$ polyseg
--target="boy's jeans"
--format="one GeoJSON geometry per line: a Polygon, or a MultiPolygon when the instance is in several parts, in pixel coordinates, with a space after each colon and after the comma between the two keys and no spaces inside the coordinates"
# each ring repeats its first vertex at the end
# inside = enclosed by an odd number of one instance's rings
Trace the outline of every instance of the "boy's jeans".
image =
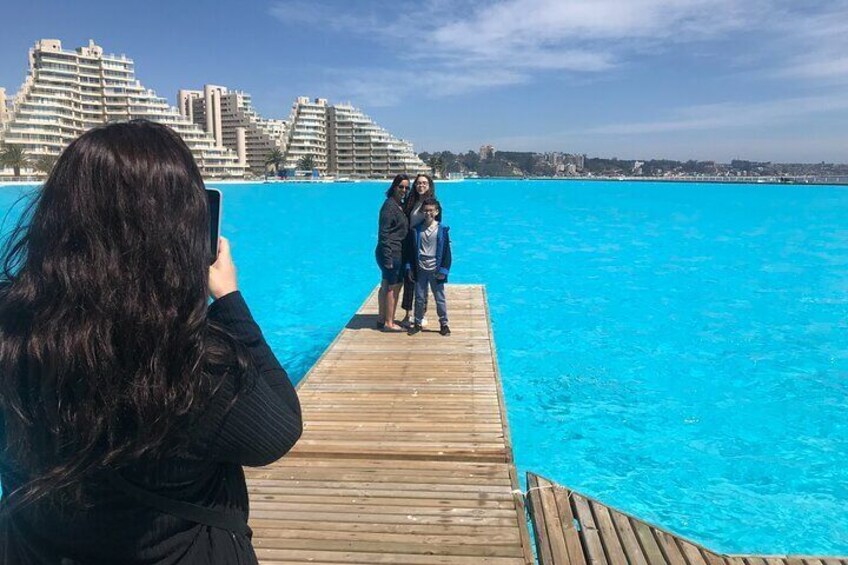
{"type": "Polygon", "coordinates": [[[420,324],[422,320],[427,306],[428,294],[428,286],[432,291],[436,302],[437,312],[441,326],[448,324],[444,281],[440,281],[436,280],[437,271],[427,271],[419,268],[417,272],[417,277],[415,283],[415,306],[414,311],[415,323],[420,324]]]}

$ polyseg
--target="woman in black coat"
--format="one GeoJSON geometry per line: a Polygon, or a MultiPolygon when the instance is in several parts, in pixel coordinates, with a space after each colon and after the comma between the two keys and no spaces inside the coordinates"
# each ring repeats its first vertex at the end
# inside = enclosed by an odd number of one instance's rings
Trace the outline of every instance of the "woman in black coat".
{"type": "Polygon", "coordinates": [[[301,436],[301,414],[296,392],[256,325],[239,291],[228,242],[222,238],[212,267],[207,203],[203,182],[190,151],[176,133],[164,126],[144,121],[110,124],[86,132],[63,152],[6,254],[4,279],[0,292],[0,560],[3,564],[220,564],[257,562],[247,525],[248,497],[242,466],[267,465],[285,454],[301,436]]]}
{"type": "Polygon", "coordinates": [[[394,322],[394,318],[398,303],[399,295],[404,279],[402,255],[403,244],[409,230],[409,223],[403,208],[403,203],[410,185],[409,177],[405,174],[397,174],[387,192],[385,200],[379,213],[378,240],[374,255],[381,272],[381,283],[378,295],[379,309],[377,327],[384,331],[397,332],[404,330],[394,322]]]}

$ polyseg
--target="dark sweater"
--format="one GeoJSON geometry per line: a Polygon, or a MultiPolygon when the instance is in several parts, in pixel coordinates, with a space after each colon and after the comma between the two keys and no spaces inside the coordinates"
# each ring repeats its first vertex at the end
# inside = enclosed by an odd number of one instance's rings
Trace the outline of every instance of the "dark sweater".
{"type": "Polygon", "coordinates": [[[409,229],[409,222],[407,216],[393,198],[389,197],[385,201],[380,211],[379,218],[378,241],[376,251],[376,258],[381,267],[391,268],[394,261],[400,262],[402,254],[403,243],[409,229]]]}
{"type": "MultiPolygon", "coordinates": [[[[258,372],[254,386],[243,390],[228,413],[227,408],[235,393],[235,383],[226,382],[192,432],[189,456],[157,465],[123,470],[122,475],[130,482],[162,496],[232,513],[248,519],[248,497],[242,465],[259,466],[274,462],[294,446],[302,431],[300,407],[295,390],[261,333],[240,293],[233,292],[210,305],[209,317],[227,326],[230,332],[246,345],[258,372]]],[[[96,498],[91,508],[73,511],[57,509],[49,498],[0,518],[0,561],[5,565],[29,563],[58,565],[99,564],[252,564],[258,562],[247,536],[187,521],[140,504],[124,492],[103,480],[93,479],[96,498]]],[[[2,477],[4,495],[19,486],[19,481],[7,475],[2,477]]],[[[0,429],[0,439],[4,446],[6,438],[0,429]]]]}

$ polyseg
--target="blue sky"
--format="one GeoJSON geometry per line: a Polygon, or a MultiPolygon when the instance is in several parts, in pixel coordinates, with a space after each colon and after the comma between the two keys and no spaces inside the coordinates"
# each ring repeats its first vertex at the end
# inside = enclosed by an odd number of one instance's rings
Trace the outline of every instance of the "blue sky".
{"type": "Polygon", "coordinates": [[[720,0],[531,0],[329,1],[325,0],[132,2],[103,1],[45,2],[13,2],[3,8],[0,41],[0,85],[13,95],[26,75],[28,49],[40,38],[60,38],[66,48],[75,48],[94,38],[108,53],[125,53],[136,61],[137,78],[173,103],[177,90],[212,83],[249,91],[263,116],[285,118],[295,96],[326,97],[332,102],[351,101],[391,132],[414,142],[417,150],[469,150],[488,142],[503,150],[567,151],[607,157],[729,160],[735,158],[793,162],[848,162],[848,1],[720,0]]]}

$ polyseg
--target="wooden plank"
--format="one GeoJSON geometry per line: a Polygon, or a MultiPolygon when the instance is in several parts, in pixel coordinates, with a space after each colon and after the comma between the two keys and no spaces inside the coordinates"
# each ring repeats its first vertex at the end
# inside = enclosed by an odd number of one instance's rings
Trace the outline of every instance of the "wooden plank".
{"type": "Polygon", "coordinates": [[[596,521],[603,546],[606,554],[611,563],[627,563],[627,559],[626,554],[607,507],[601,504],[589,500],[591,509],[596,521]]]}
{"type": "MultiPolygon", "coordinates": [[[[528,474],[527,477],[528,491],[527,495],[536,543],[537,555],[540,565],[556,565],[556,561],[554,561],[552,545],[549,535],[548,517],[544,510],[541,501],[540,488],[540,480],[536,475],[528,474]]],[[[560,562],[564,565],[571,565],[570,560],[564,560],[560,562]]]]}
{"type": "Polygon", "coordinates": [[[508,466],[512,489],[513,500],[515,503],[516,517],[523,556],[525,562],[535,564],[535,559],[533,554],[532,545],[527,520],[527,513],[524,494],[518,487],[519,483],[516,469],[513,464],[509,464],[508,466]]]}
{"type": "Polygon", "coordinates": [[[729,565],[727,560],[721,556],[715,553],[711,552],[707,550],[702,550],[702,552],[709,565],[729,565]]]}
{"type": "MultiPolygon", "coordinates": [[[[548,541],[550,545],[553,560],[552,563],[571,563],[568,550],[565,542],[564,531],[565,525],[561,521],[556,502],[552,488],[540,488],[537,493],[541,504],[541,510],[546,518],[546,525],[548,533],[548,541]]],[[[539,485],[546,487],[552,487],[552,485],[539,485]]]]}
{"type": "Polygon", "coordinates": [[[299,539],[345,541],[364,541],[373,542],[386,541],[394,543],[407,543],[429,545],[459,545],[463,544],[491,546],[508,546],[512,548],[517,548],[517,537],[494,535],[485,536],[481,535],[470,536],[463,534],[443,534],[421,535],[413,533],[373,532],[304,529],[298,530],[284,528],[274,529],[259,528],[253,531],[255,536],[278,540],[299,539]]]}
{"type": "Polygon", "coordinates": [[[587,563],[595,565],[606,565],[608,562],[603,547],[597,527],[588,502],[584,497],[576,493],[572,493],[571,498],[576,517],[580,525],[580,536],[582,540],[587,557],[587,563]]]}
{"type": "Polygon", "coordinates": [[[466,473],[493,472],[502,472],[505,476],[509,474],[503,465],[478,462],[447,462],[433,461],[395,460],[387,461],[379,459],[359,458],[348,458],[342,462],[335,460],[309,461],[305,462],[296,458],[290,458],[286,457],[266,467],[260,468],[245,468],[246,475],[261,475],[269,469],[280,467],[295,467],[307,465],[311,468],[324,467],[333,467],[349,469],[358,468],[401,469],[414,470],[416,475],[422,470],[438,472],[448,471],[466,473]]]}
{"type": "Polygon", "coordinates": [[[364,534],[407,534],[421,536],[440,536],[451,535],[466,536],[466,539],[484,540],[490,537],[518,542],[520,538],[515,527],[444,524],[425,524],[411,523],[407,524],[387,523],[342,522],[331,520],[320,523],[300,521],[296,518],[257,518],[251,517],[251,522],[258,530],[273,531],[281,530],[297,532],[356,532],[364,534]]]}
{"type": "Polygon", "coordinates": [[[251,508],[256,511],[271,510],[282,506],[291,511],[297,511],[307,513],[317,513],[334,512],[340,515],[367,513],[378,513],[383,516],[401,515],[405,520],[411,513],[418,517],[442,517],[446,519],[468,517],[485,519],[492,518],[514,518],[514,508],[507,509],[486,507],[464,507],[448,506],[442,507],[426,505],[407,506],[403,507],[385,504],[362,504],[358,501],[354,502],[349,501],[345,503],[309,502],[310,503],[259,499],[251,508]]]}
{"type": "Polygon", "coordinates": [[[643,549],[646,558],[650,565],[665,565],[668,563],[655,538],[651,527],[645,523],[634,519],[631,523],[643,549]]]}
{"type": "MultiPolygon", "coordinates": [[[[410,495],[418,491],[424,491],[433,497],[433,490],[440,485],[411,482],[402,482],[382,483],[377,481],[371,482],[346,483],[341,485],[323,481],[296,481],[294,485],[292,481],[270,479],[270,480],[251,480],[248,486],[289,486],[292,492],[307,492],[307,489],[313,488],[318,492],[331,492],[339,494],[343,492],[349,492],[367,494],[373,492],[388,492],[396,494],[403,493],[410,495]]],[[[481,492],[492,495],[502,494],[506,497],[511,497],[510,493],[500,486],[478,485],[461,485],[444,485],[446,491],[453,493],[465,492],[479,496],[481,492]]]]}
{"type": "MultiPolygon", "coordinates": [[[[310,469],[302,467],[283,468],[275,475],[277,479],[296,480],[317,480],[332,479],[338,482],[367,482],[372,481],[376,478],[387,481],[399,482],[409,479],[411,473],[406,470],[388,470],[384,471],[372,470],[353,470],[349,471],[343,468],[332,468],[310,469]]],[[[488,475],[450,474],[428,473],[423,471],[414,475],[416,483],[449,484],[471,484],[512,486],[508,478],[493,474],[488,475]]],[[[258,480],[261,476],[255,476],[258,480]]]]}
{"type": "Polygon", "coordinates": [[[388,495],[379,497],[375,496],[361,497],[287,494],[271,494],[264,492],[250,491],[256,501],[271,501],[286,504],[295,505],[299,503],[312,504],[328,503],[333,504],[357,504],[361,506],[394,506],[410,508],[429,507],[437,507],[463,509],[472,509],[487,508],[509,510],[513,510],[514,503],[510,498],[501,500],[478,497],[470,499],[444,498],[440,499],[426,498],[404,498],[388,495]]]}
{"type": "Polygon", "coordinates": [[[467,544],[463,538],[452,544],[431,544],[421,540],[412,541],[409,535],[405,541],[390,541],[385,538],[364,540],[357,533],[345,539],[327,536],[323,539],[299,537],[263,537],[253,544],[257,550],[277,549],[288,550],[317,550],[339,552],[370,552],[443,556],[513,557],[522,558],[522,551],[520,545],[516,544],[497,545],[493,544],[467,544]]]}
{"type": "Polygon", "coordinates": [[[571,562],[575,565],[586,565],[586,556],[581,544],[580,536],[577,528],[577,524],[570,500],[571,492],[563,488],[554,488],[554,496],[557,503],[557,509],[559,513],[561,522],[563,526],[566,545],[571,562]]]}
{"type": "Polygon", "coordinates": [[[675,538],[678,545],[686,560],[689,565],[708,565],[706,560],[698,547],[691,543],[680,538],[675,538]]]}
{"type": "Polygon", "coordinates": [[[612,510],[611,515],[614,524],[627,556],[627,562],[632,565],[648,565],[648,561],[644,554],[628,517],[618,511],[612,510]]]}
{"type": "Polygon", "coordinates": [[[653,528],[653,532],[659,546],[666,558],[669,565],[688,565],[674,537],[664,531],[653,528]]]}

